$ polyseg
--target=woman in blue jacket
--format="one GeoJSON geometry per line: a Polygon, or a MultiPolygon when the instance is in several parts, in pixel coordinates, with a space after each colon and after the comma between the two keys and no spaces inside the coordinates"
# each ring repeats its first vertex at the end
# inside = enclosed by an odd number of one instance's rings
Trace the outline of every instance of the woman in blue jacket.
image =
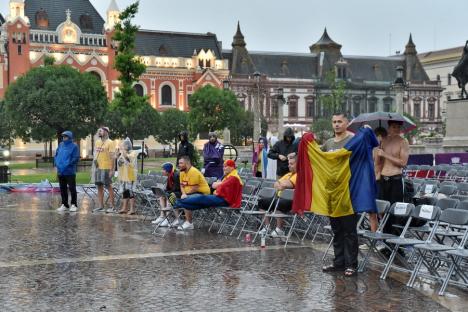
{"type": "Polygon", "coordinates": [[[71,131],[64,131],[62,135],[63,140],[57,148],[54,161],[57,169],[57,173],[60,187],[62,203],[61,207],[56,210],[62,212],[68,211],[73,212],[77,212],[77,202],[76,179],[76,170],[80,155],[78,146],[73,141],[73,135],[71,131]],[[71,194],[71,207],[69,206],[68,199],[68,193],[67,186],[71,194]]]}

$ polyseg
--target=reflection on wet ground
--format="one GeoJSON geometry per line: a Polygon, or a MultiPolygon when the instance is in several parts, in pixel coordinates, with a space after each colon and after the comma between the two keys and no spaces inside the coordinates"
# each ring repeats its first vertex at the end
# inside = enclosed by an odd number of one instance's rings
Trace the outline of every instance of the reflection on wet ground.
{"type": "Polygon", "coordinates": [[[263,251],[232,238],[209,233],[205,229],[186,233],[171,233],[164,239],[152,236],[150,223],[137,218],[89,213],[88,200],[81,200],[81,210],[75,215],[54,212],[59,203],[58,196],[47,194],[1,194],[0,199],[0,296],[3,311],[256,311],[462,311],[467,302],[466,293],[456,289],[450,289],[446,298],[430,297],[434,291],[428,284],[423,284],[420,290],[407,288],[399,280],[405,282],[406,276],[397,276],[382,282],[376,272],[370,271],[348,280],[340,274],[325,274],[321,272],[321,246],[293,246],[285,250],[279,246],[270,245],[263,251]]]}

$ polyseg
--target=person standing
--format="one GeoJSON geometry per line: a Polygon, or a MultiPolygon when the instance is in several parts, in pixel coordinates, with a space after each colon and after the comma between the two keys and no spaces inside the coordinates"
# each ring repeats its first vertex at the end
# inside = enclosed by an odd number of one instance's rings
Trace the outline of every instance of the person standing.
{"type": "Polygon", "coordinates": [[[132,144],[129,138],[128,138],[122,142],[119,147],[119,151],[120,153],[117,159],[118,171],[118,180],[120,183],[120,192],[122,195],[122,203],[120,211],[119,209],[119,214],[127,213],[127,214],[131,215],[135,214],[135,199],[134,192],[136,187],[137,175],[137,160],[138,156],[136,151],[133,151],[132,144]],[[130,210],[128,210],[128,206],[130,206],[130,210]]]}
{"type": "MultiPolygon", "coordinates": [[[[358,258],[358,251],[357,216],[354,212],[353,214],[340,217],[330,217],[330,223],[333,234],[333,245],[335,258],[332,264],[322,268],[322,272],[344,271],[344,275],[348,277],[353,276],[357,274],[358,258]]],[[[335,113],[332,118],[332,126],[335,134],[334,138],[327,140],[322,147],[322,151],[329,152],[336,151],[342,149],[351,139],[353,135],[347,131],[349,123],[348,119],[345,113],[335,113]]]]}
{"type": "Polygon", "coordinates": [[[177,152],[177,156],[176,165],[178,165],[181,158],[185,156],[189,157],[190,160],[192,164],[195,162],[195,152],[193,144],[189,142],[188,137],[188,132],[186,131],[181,131],[179,135],[180,144],[177,152]]]}
{"type": "Polygon", "coordinates": [[[276,174],[278,178],[282,177],[289,172],[289,168],[287,155],[293,153],[297,153],[297,145],[294,144],[295,139],[294,132],[291,128],[287,128],[284,133],[283,140],[278,142],[269,150],[268,154],[268,158],[272,159],[277,160],[277,170],[276,174]]]}
{"type": "Polygon", "coordinates": [[[205,177],[215,177],[220,180],[223,176],[223,166],[224,146],[218,140],[217,136],[215,132],[209,132],[209,142],[205,143],[203,151],[204,163],[204,173],[203,171],[205,177]]]}
{"type": "Polygon", "coordinates": [[[93,164],[93,178],[98,190],[98,207],[93,210],[93,212],[107,212],[111,213],[115,212],[114,203],[114,196],[112,184],[112,179],[115,169],[115,146],[113,141],[109,137],[109,128],[103,127],[98,130],[98,139],[95,145],[94,159],[93,164]],[[106,211],[104,207],[104,187],[107,188],[109,195],[110,206],[106,211]]]}
{"type": "MultiPolygon", "coordinates": [[[[268,161],[266,178],[272,180],[276,180],[277,176],[276,177],[277,165],[277,160],[276,160],[269,158],[268,161]]],[[[271,136],[269,140],[268,148],[267,153],[268,154],[270,148],[275,145],[278,141],[278,140],[276,136],[271,136]]]]}
{"type": "Polygon", "coordinates": [[[268,151],[267,153],[268,143],[265,137],[260,137],[258,143],[257,147],[253,155],[252,164],[252,172],[255,177],[265,178],[267,177],[268,157],[268,151]]]}
{"type": "Polygon", "coordinates": [[[64,212],[68,210],[71,212],[77,212],[77,205],[76,174],[77,165],[80,155],[78,146],[73,141],[73,133],[70,131],[66,131],[62,133],[62,141],[56,151],[54,162],[57,169],[58,181],[59,181],[62,203],[61,207],[56,210],[59,212],[64,212]],[[69,206],[68,199],[68,190],[70,191],[71,197],[71,207],[69,206]]]}

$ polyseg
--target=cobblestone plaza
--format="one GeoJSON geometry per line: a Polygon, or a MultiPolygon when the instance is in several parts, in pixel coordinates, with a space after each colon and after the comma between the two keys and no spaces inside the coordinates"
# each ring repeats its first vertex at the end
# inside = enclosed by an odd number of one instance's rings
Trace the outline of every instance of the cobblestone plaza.
{"type": "Polygon", "coordinates": [[[2,311],[451,311],[462,311],[467,302],[466,292],[451,287],[445,297],[437,297],[434,284],[425,283],[412,290],[404,285],[408,276],[397,274],[382,282],[377,271],[370,270],[354,278],[346,278],[339,274],[321,273],[321,260],[324,244],[298,246],[293,244],[286,249],[269,240],[266,250],[262,250],[231,237],[209,233],[204,229],[179,233],[172,232],[164,238],[153,237],[150,223],[139,218],[91,213],[88,200],[81,198],[81,210],[76,214],[60,214],[55,211],[60,199],[55,195],[1,194],[0,199],[0,296],[2,311]]]}

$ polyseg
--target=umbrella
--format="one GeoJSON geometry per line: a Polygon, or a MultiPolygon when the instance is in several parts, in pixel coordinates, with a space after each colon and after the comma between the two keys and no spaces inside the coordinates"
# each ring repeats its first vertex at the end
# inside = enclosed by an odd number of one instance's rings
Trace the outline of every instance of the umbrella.
{"type": "Polygon", "coordinates": [[[348,131],[356,132],[361,127],[367,124],[374,129],[378,127],[382,127],[388,130],[388,121],[398,121],[403,123],[401,128],[401,132],[404,133],[410,132],[416,128],[416,126],[411,120],[404,116],[399,113],[379,112],[375,112],[373,113],[367,113],[361,114],[357,117],[352,120],[348,127],[348,131]]]}

